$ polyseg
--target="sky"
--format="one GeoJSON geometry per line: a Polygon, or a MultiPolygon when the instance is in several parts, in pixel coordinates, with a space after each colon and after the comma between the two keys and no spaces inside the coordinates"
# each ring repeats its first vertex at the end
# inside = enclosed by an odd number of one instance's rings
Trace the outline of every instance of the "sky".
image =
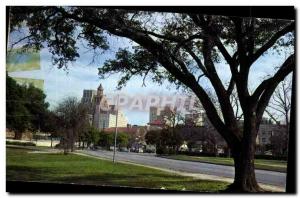
{"type": "MultiPolygon", "coordinates": [[[[119,47],[124,46],[131,45],[127,39],[122,38],[110,37],[109,41],[110,45],[110,49],[99,56],[94,64],[90,64],[92,59],[92,53],[86,52],[82,46],[79,50],[81,53],[79,58],[68,67],[68,70],[58,69],[51,61],[51,55],[48,51],[48,49],[42,49],[40,52],[40,70],[24,71],[10,72],[9,76],[16,77],[38,79],[44,79],[44,91],[46,95],[46,101],[50,103],[50,108],[54,109],[60,101],[69,96],[74,96],[80,100],[84,89],[92,89],[96,90],[100,83],[101,83],[104,89],[104,93],[108,98],[118,93],[121,94],[125,94],[130,96],[141,95],[146,96],[154,93],[158,95],[174,95],[177,91],[174,87],[170,89],[170,83],[159,86],[153,83],[148,79],[146,79],[146,86],[142,86],[142,77],[134,77],[126,84],[128,85],[119,91],[116,89],[118,80],[120,78],[120,74],[111,75],[106,79],[100,79],[98,75],[98,68],[108,59],[113,59],[119,47]]],[[[130,124],[144,125],[149,122],[149,113],[144,111],[130,111],[124,108],[123,111],[127,119],[130,124]]]]}
{"type": "MultiPolygon", "coordinates": [[[[84,89],[92,89],[96,90],[100,83],[101,83],[104,89],[104,94],[109,97],[118,93],[126,94],[132,96],[141,95],[145,96],[154,94],[159,95],[167,95],[172,96],[176,94],[180,95],[183,94],[168,83],[161,85],[154,84],[150,79],[146,79],[146,86],[142,88],[142,77],[133,77],[122,90],[116,93],[117,82],[120,77],[120,74],[111,75],[106,79],[100,79],[98,75],[98,68],[102,66],[106,59],[113,59],[117,50],[122,47],[130,46],[133,44],[128,39],[116,37],[109,37],[108,40],[110,49],[99,55],[94,63],[90,64],[92,59],[93,54],[85,49],[82,45],[78,45],[79,47],[80,57],[68,67],[68,70],[58,69],[51,61],[51,56],[47,48],[40,50],[40,62],[41,70],[10,72],[9,75],[13,77],[40,79],[44,79],[44,91],[47,96],[46,101],[50,103],[50,108],[54,109],[61,100],[69,96],[74,96],[81,100],[82,94],[84,89]]],[[[285,58],[286,54],[267,53],[267,54],[258,59],[251,68],[250,72],[249,81],[250,90],[252,90],[267,76],[274,73],[274,66],[278,66],[282,64],[285,58]]],[[[122,110],[127,118],[129,124],[146,125],[149,121],[149,111],[137,111],[126,109],[122,110]]],[[[229,67],[222,59],[220,63],[216,64],[218,74],[222,80],[228,82],[231,77],[229,67]]]]}

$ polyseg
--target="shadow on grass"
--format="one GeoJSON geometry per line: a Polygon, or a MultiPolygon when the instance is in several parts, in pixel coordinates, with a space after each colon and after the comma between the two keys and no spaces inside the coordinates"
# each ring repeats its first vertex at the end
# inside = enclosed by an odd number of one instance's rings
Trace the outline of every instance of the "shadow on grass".
{"type": "Polygon", "coordinates": [[[91,184],[103,183],[107,183],[111,184],[120,181],[126,181],[135,180],[139,178],[136,176],[116,174],[104,173],[98,174],[100,173],[93,175],[86,175],[70,176],[66,176],[58,179],[61,181],[66,182],[84,183],[91,184]]]}
{"type": "Polygon", "coordinates": [[[48,170],[46,171],[43,169],[25,166],[21,166],[9,165],[6,169],[6,179],[9,180],[16,180],[35,181],[43,181],[48,180],[44,177],[47,175],[55,174],[55,172],[53,171],[48,170]]]}
{"type": "Polygon", "coordinates": [[[180,176],[169,176],[162,174],[149,174],[131,175],[133,176],[117,174],[106,173],[104,174],[93,175],[77,176],[68,176],[59,180],[67,183],[72,182],[78,184],[101,185],[125,186],[132,187],[142,187],[156,189],[162,189],[160,188],[175,190],[182,190],[206,192],[219,192],[219,190],[224,190],[228,184],[226,183],[220,183],[216,184],[216,183],[212,181],[208,181],[198,180],[190,178],[184,178],[180,176]]]}

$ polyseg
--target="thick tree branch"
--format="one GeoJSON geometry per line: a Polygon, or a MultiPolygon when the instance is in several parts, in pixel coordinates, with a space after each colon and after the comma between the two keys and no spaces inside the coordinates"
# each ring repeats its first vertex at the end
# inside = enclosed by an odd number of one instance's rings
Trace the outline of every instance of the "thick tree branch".
{"type": "Polygon", "coordinates": [[[235,39],[237,43],[237,47],[238,49],[237,53],[240,61],[240,66],[241,68],[246,67],[248,66],[247,62],[248,58],[246,52],[245,43],[243,35],[244,35],[243,26],[243,19],[239,17],[233,17],[231,18],[235,26],[235,39]]]}
{"type": "Polygon", "coordinates": [[[236,120],[233,109],[231,105],[229,96],[216,71],[211,55],[212,49],[214,45],[218,45],[217,46],[229,64],[232,71],[233,76],[236,77],[237,71],[236,65],[224,46],[221,42],[216,33],[212,28],[210,24],[205,20],[203,15],[197,15],[191,14],[190,16],[193,20],[195,24],[205,31],[203,36],[204,38],[203,48],[204,64],[208,72],[208,76],[217,94],[221,109],[225,122],[228,127],[232,129],[236,129],[236,133],[235,135],[239,138],[241,138],[241,134],[239,132],[236,120]]]}
{"type": "Polygon", "coordinates": [[[174,37],[170,35],[166,36],[167,35],[162,35],[157,33],[145,30],[140,30],[136,29],[136,31],[138,31],[142,33],[150,35],[156,37],[160,39],[163,39],[168,40],[172,42],[175,42],[178,43],[183,41],[177,37],[174,36],[174,37]]]}
{"type": "Polygon", "coordinates": [[[202,63],[198,56],[188,47],[185,47],[186,50],[191,56],[195,61],[197,64],[200,70],[207,76],[208,76],[208,73],[205,67],[202,63]]]}
{"type": "Polygon", "coordinates": [[[277,81],[278,83],[281,81],[294,69],[295,65],[295,55],[293,54],[292,53],[282,65],[279,70],[275,73],[273,77],[270,78],[263,81],[256,89],[251,97],[256,101],[257,100],[258,100],[265,90],[272,86],[272,84],[276,83],[277,81]]]}
{"type": "MultiPolygon", "coordinates": [[[[208,35],[210,35],[213,39],[214,44],[217,46],[220,51],[227,62],[230,66],[233,76],[236,76],[237,72],[237,65],[236,61],[232,58],[221,41],[217,34],[213,29],[213,27],[207,24],[203,16],[200,16],[192,14],[190,16],[197,25],[201,28],[205,30],[208,35]]],[[[203,38],[203,35],[202,36],[203,38]]]]}
{"type": "Polygon", "coordinates": [[[255,52],[253,56],[251,56],[250,60],[250,64],[251,64],[257,60],[260,56],[275,44],[275,43],[279,38],[292,31],[295,30],[295,22],[292,22],[281,30],[275,33],[262,47],[255,52]]]}
{"type": "Polygon", "coordinates": [[[231,17],[232,22],[233,21],[235,28],[235,38],[237,45],[237,53],[239,65],[239,73],[235,80],[240,83],[236,83],[237,91],[239,96],[241,107],[242,108],[244,113],[248,110],[247,109],[249,104],[248,97],[249,97],[248,82],[249,72],[250,66],[247,54],[246,43],[244,36],[243,21],[243,19],[238,17],[231,17]]]}
{"type": "MultiPolygon", "coordinates": [[[[230,55],[214,30],[211,24],[208,24],[205,20],[203,16],[194,15],[190,15],[194,22],[200,27],[205,30],[207,34],[211,37],[212,37],[214,43],[218,48],[230,67],[232,75],[232,83],[236,82],[237,81],[241,81],[241,79],[243,79],[241,83],[239,83],[238,88],[239,97],[241,98],[241,104],[243,109],[245,109],[246,103],[246,97],[249,95],[247,85],[249,69],[246,62],[247,61],[242,61],[242,62],[244,69],[240,74],[237,69],[238,64],[236,60],[230,56],[230,55]]],[[[240,57],[244,57],[244,60],[246,60],[246,56],[244,44],[242,36],[242,23],[241,19],[236,19],[235,17],[235,25],[238,26],[236,32],[237,38],[236,38],[238,45],[238,53],[240,57]]],[[[229,89],[226,94],[231,92],[232,87],[229,87],[229,89]]]]}
{"type": "Polygon", "coordinates": [[[224,119],[226,125],[230,128],[236,128],[237,130],[236,129],[237,134],[234,134],[238,137],[242,137],[240,133],[239,135],[237,123],[235,117],[233,109],[230,102],[230,98],[229,96],[217,73],[211,56],[212,45],[212,41],[208,38],[204,41],[203,51],[204,59],[204,63],[207,69],[209,75],[208,77],[210,80],[217,94],[221,109],[224,119]]]}
{"type": "Polygon", "coordinates": [[[266,109],[265,111],[270,117],[277,125],[280,125],[280,122],[275,118],[273,114],[266,109]]]}
{"type": "Polygon", "coordinates": [[[235,82],[233,78],[234,77],[231,77],[227,90],[227,94],[230,95],[231,95],[232,92],[234,88],[235,82]]]}
{"type": "Polygon", "coordinates": [[[293,53],[282,65],[278,71],[276,72],[274,76],[262,82],[257,88],[252,96],[251,96],[253,100],[258,101],[258,103],[256,111],[256,116],[261,117],[274,91],[279,83],[290,73],[295,69],[295,56],[293,53]]]}
{"type": "Polygon", "coordinates": [[[254,39],[254,32],[255,20],[256,19],[252,18],[248,20],[250,20],[250,23],[247,29],[246,33],[248,38],[247,41],[247,50],[250,57],[253,55],[254,48],[255,44],[254,39]]]}
{"type": "Polygon", "coordinates": [[[200,79],[204,76],[206,75],[204,74],[202,74],[198,76],[197,81],[199,84],[200,79]]]}
{"type": "Polygon", "coordinates": [[[199,33],[194,35],[193,35],[186,39],[179,42],[176,46],[174,50],[174,54],[176,54],[176,53],[180,48],[181,47],[187,45],[185,44],[197,38],[199,39],[204,37],[203,36],[203,35],[199,33]]]}

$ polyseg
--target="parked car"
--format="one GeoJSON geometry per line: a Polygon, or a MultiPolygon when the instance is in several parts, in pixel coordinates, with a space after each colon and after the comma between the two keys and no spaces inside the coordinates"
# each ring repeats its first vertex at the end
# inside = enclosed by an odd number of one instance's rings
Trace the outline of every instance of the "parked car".
{"type": "Polygon", "coordinates": [[[120,151],[124,152],[128,152],[128,149],[126,147],[122,147],[121,146],[120,151]]]}

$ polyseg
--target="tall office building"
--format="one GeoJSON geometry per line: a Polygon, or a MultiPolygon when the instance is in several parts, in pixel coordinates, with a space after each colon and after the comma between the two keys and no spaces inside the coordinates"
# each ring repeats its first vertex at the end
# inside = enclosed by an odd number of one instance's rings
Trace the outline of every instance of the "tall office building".
{"type": "Polygon", "coordinates": [[[101,84],[100,84],[97,90],[84,90],[83,92],[82,103],[84,103],[88,105],[90,114],[90,124],[99,129],[103,129],[113,127],[117,126],[116,125],[116,116],[118,116],[118,120],[117,125],[119,127],[126,127],[127,125],[127,120],[122,111],[116,109],[115,105],[109,105],[108,101],[105,95],[104,94],[104,90],[101,84]]]}

